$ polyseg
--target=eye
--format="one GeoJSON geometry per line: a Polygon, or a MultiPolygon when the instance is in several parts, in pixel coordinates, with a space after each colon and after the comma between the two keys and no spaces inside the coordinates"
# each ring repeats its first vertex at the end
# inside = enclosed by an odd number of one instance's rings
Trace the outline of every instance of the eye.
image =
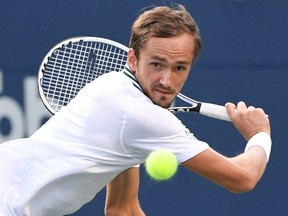
{"type": "Polygon", "coordinates": [[[156,69],[161,67],[161,64],[157,62],[153,62],[149,65],[152,65],[150,66],[156,69]]]}
{"type": "Polygon", "coordinates": [[[177,66],[173,69],[177,72],[182,72],[186,70],[187,69],[183,66],[177,66]]]}

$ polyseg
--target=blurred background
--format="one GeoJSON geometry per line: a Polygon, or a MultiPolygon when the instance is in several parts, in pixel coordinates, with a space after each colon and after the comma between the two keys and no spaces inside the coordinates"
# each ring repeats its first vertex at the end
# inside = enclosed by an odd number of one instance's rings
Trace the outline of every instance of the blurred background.
{"type": "MultiPolygon", "coordinates": [[[[252,192],[243,194],[232,194],[224,189],[180,167],[179,171],[175,177],[165,182],[156,182],[150,179],[142,167],[140,195],[141,204],[147,215],[160,216],[191,215],[204,216],[211,215],[238,216],[242,215],[283,216],[288,214],[288,173],[287,162],[288,144],[286,139],[287,127],[288,88],[286,83],[288,79],[288,0],[179,0],[175,3],[184,4],[199,25],[203,41],[203,49],[198,60],[192,69],[188,80],[182,92],[196,99],[221,104],[230,101],[236,103],[243,99],[247,104],[263,108],[269,115],[271,120],[273,145],[271,157],[263,178],[252,192]]],[[[42,104],[38,94],[37,83],[37,72],[42,60],[48,51],[59,42],[67,38],[77,36],[97,36],[115,40],[128,46],[131,24],[144,7],[169,4],[173,1],[97,0],[72,0],[42,1],[0,0],[0,143],[12,139],[29,136],[51,116],[42,104]]],[[[210,146],[227,156],[233,156],[243,151],[246,143],[230,123],[212,119],[194,114],[178,114],[181,121],[200,139],[208,142],[210,146]]],[[[88,203],[72,216],[103,215],[105,188],[91,203],[88,203]]]]}

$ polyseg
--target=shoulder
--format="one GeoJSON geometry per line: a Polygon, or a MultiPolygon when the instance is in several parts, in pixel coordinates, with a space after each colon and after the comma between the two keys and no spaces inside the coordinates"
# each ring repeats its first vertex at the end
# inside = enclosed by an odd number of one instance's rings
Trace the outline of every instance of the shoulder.
{"type": "Polygon", "coordinates": [[[135,95],[131,95],[132,99],[127,102],[127,109],[126,107],[127,113],[126,117],[127,122],[127,126],[130,126],[134,128],[134,133],[136,128],[147,136],[154,137],[170,136],[180,131],[184,130],[185,127],[179,119],[173,114],[166,109],[152,103],[150,99],[140,94],[135,93],[135,95]]]}

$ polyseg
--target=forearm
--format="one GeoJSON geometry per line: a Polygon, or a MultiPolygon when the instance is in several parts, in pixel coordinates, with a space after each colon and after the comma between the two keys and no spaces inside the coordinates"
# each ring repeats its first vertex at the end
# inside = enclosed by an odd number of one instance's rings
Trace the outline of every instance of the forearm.
{"type": "MultiPolygon", "coordinates": [[[[248,144],[245,152],[233,158],[229,158],[222,155],[216,152],[212,149],[208,149],[188,160],[183,163],[182,164],[186,167],[192,171],[197,173],[202,176],[234,193],[241,193],[251,191],[255,186],[263,174],[266,166],[268,153],[270,152],[269,148],[265,151],[261,144],[263,144],[262,139],[252,139],[248,144]]],[[[266,139],[268,146],[271,141],[270,136],[266,136],[265,140],[266,139]]]]}
{"type": "Polygon", "coordinates": [[[245,152],[232,159],[231,160],[242,168],[248,171],[253,176],[255,180],[255,184],[259,181],[265,171],[266,165],[269,160],[271,149],[271,144],[272,144],[270,136],[266,133],[259,133],[253,136],[248,142],[245,149],[245,152]]]}
{"type": "Polygon", "coordinates": [[[266,156],[264,151],[261,147],[257,146],[252,146],[248,151],[233,158],[231,158],[232,161],[250,174],[253,178],[255,182],[255,184],[259,181],[263,174],[265,170],[267,162],[266,161],[266,156]]]}

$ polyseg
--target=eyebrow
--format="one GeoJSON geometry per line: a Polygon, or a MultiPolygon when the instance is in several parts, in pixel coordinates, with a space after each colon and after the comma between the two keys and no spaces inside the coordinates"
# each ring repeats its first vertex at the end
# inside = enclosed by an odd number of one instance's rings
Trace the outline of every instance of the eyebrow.
{"type": "Polygon", "coordinates": [[[158,56],[152,56],[151,59],[153,60],[166,61],[165,59],[158,56]]]}
{"type": "MultiPolygon", "coordinates": [[[[165,58],[163,58],[159,56],[153,56],[152,55],[151,60],[158,60],[164,62],[166,62],[165,58]]],[[[183,60],[185,61],[177,61],[176,64],[190,65],[192,63],[188,61],[183,60]]]]}

